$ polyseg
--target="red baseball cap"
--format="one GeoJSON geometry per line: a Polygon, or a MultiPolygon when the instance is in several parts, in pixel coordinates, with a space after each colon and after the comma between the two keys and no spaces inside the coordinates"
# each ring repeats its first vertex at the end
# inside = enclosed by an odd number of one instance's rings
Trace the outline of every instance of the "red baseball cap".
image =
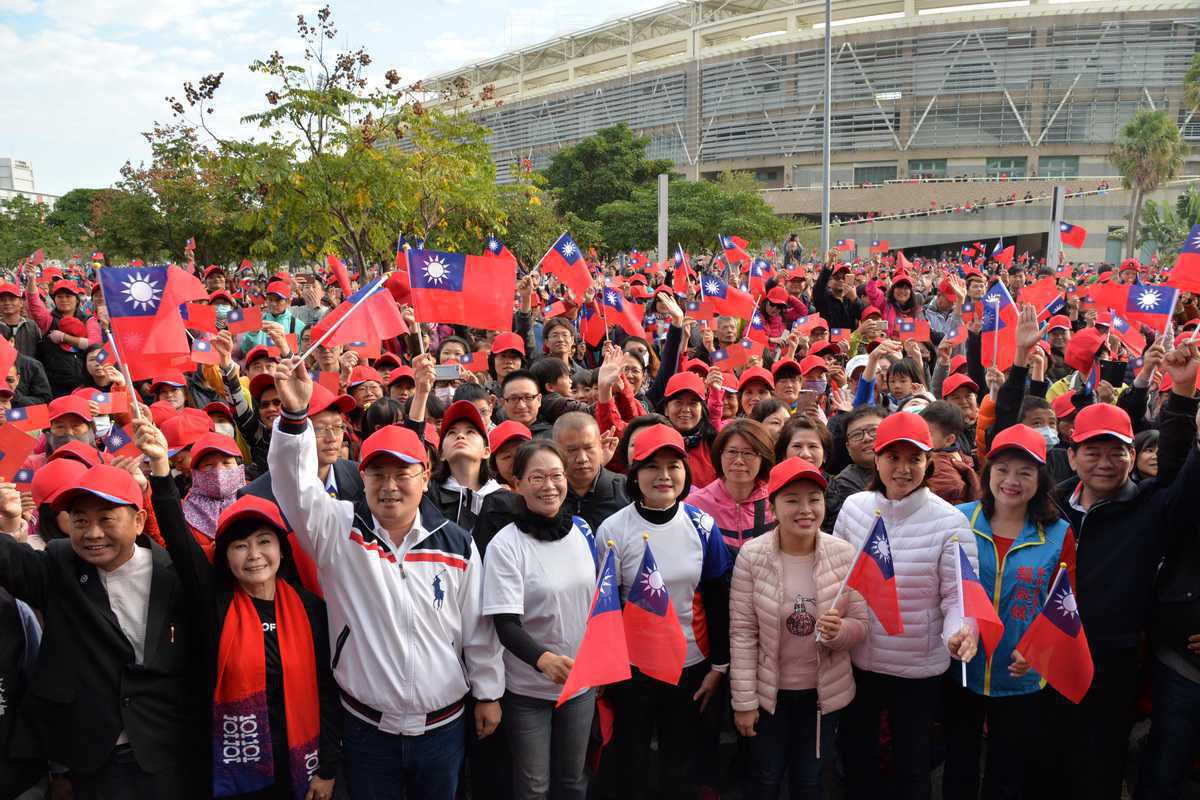
{"type": "Polygon", "coordinates": [[[751,383],[755,381],[763,381],[770,390],[774,391],[774,379],[770,372],[762,367],[753,367],[743,371],[738,383],[737,390],[740,392],[751,383]]]}
{"type": "Polygon", "coordinates": [[[1113,324],[1113,316],[1111,312],[1107,311],[1100,311],[1096,314],[1095,323],[1096,326],[1102,326],[1111,327],[1113,324]]]}
{"type": "Polygon", "coordinates": [[[532,439],[531,433],[525,425],[514,420],[506,420],[495,427],[488,435],[489,447],[493,454],[497,453],[502,447],[512,441],[524,442],[532,439]]]}
{"type": "Polygon", "coordinates": [[[284,298],[290,300],[292,296],[291,287],[286,281],[276,280],[268,283],[266,290],[267,295],[273,294],[284,298]]]}
{"type": "Polygon", "coordinates": [[[942,390],[942,400],[948,397],[960,388],[967,387],[973,392],[978,392],[979,388],[977,384],[966,374],[953,374],[946,378],[943,383],[942,390]]]}
{"type": "Polygon", "coordinates": [[[265,390],[269,388],[275,388],[275,376],[269,373],[261,373],[251,379],[249,387],[252,398],[256,403],[265,390]]]}
{"type": "Polygon", "coordinates": [[[951,359],[948,371],[950,375],[956,374],[967,367],[967,362],[966,355],[956,355],[951,359]]]}
{"type": "Polygon", "coordinates": [[[172,416],[163,422],[161,430],[167,440],[169,455],[174,455],[180,451],[193,445],[202,436],[212,430],[213,423],[210,417],[202,411],[191,409],[185,409],[181,412],[174,412],[172,416]]]}
{"type": "Polygon", "coordinates": [[[21,289],[11,282],[0,282],[0,295],[8,294],[13,295],[19,298],[23,296],[21,289]]]}
{"type": "MultiPolygon", "coordinates": [[[[840,262],[832,268],[831,276],[836,276],[841,273],[846,273],[850,272],[850,266],[844,262],[840,262]]],[[[805,277],[802,273],[799,277],[805,277]]]]}
{"type": "Polygon", "coordinates": [[[873,449],[875,453],[880,453],[890,445],[900,442],[907,442],[927,452],[933,449],[929,427],[923,418],[917,414],[909,412],[898,412],[887,417],[879,424],[873,449]]]}
{"type": "Polygon", "coordinates": [[[67,507],[72,500],[82,494],[89,494],[116,505],[125,505],[132,506],[139,510],[143,509],[143,491],[129,471],[108,465],[99,465],[89,469],[79,478],[77,483],[58,494],[53,503],[54,511],[60,511],[67,507]]]}
{"type": "Polygon", "coordinates": [[[34,471],[34,475],[31,484],[31,492],[35,507],[45,503],[51,503],[66,490],[76,487],[82,477],[92,465],[85,464],[73,458],[58,458],[47,462],[44,466],[34,471]]]}
{"type": "Polygon", "coordinates": [[[54,282],[51,288],[50,295],[52,296],[63,291],[78,295],[84,294],[82,289],[73,282],[65,279],[61,279],[54,282]]]}
{"type": "Polygon", "coordinates": [[[352,389],[361,384],[370,381],[378,383],[381,387],[386,383],[378,371],[372,367],[360,364],[352,369],[347,386],[348,389],[352,389]]]}
{"type": "Polygon", "coordinates": [[[53,399],[48,405],[49,421],[52,422],[61,417],[69,415],[77,415],[89,423],[93,420],[88,401],[81,397],[73,395],[66,395],[53,399]]]}
{"type": "Polygon", "coordinates": [[[788,294],[785,288],[779,286],[775,286],[767,292],[767,302],[778,305],[788,305],[788,294]]]}
{"type": "Polygon", "coordinates": [[[768,482],[768,494],[770,498],[791,483],[801,480],[808,480],[814,482],[824,491],[827,486],[827,480],[822,474],[819,468],[807,461],[798,457],[790,457],[776,465],[770,470],[768,482]]]}
{"type": "Polygon", "coordinates": [[[412,368],[406,365],[400,365],[392,370],[389,375],[388,382],[388,386],[394,385],[402,379],[407,379],[413,382],[415,387],[415,374],[412,368]]]}
{"type": "Polygon", "coordinates": [[[828,365],[825,359],[817,355],[809,355],[800,363],[801,375],[806,376],[812,372],[819,370],[828,371],[828,365]]]}
{"type": "Polygon", "coordinates": [[[882,314],[879,309],[870,305],[864,308],[860,316],[860,322],[864,321],[873,316],[877,316],[882,317],[882,314]]]}
{"type": "Polygon", "coordinates": [[[360,453],[359,470],[363,472],[374,459],[390,456],[407,464],[417,464],[428,465],[428,457],[425,445],[415,433],[405,426],[393,424],[381,428],[366,439],[363,444],[360,453]]]}
{"type": "Polygon", "coordinates": [[[693,373],[703,378],[707,376],[711,368],[710,365],[699,359],[686,359],[683,363],[682,367],[683,371],[693,373]]]}
{"type": "Polygon", "coordinates": [[[1126,411],[1116,406],[1106,403],[1095,403],[1080,410],[1076,416],[1075,425],[1071,438],[1077,444],[1100,437],[1111,436],[1126,444],[1131,444],[1134,438],[1130,419],[1126,411]]]}
{"type": "Polygon", "coordinates": [[[988,454],[990,460],[1006,450],[1019,450],[1035,460],[1041,464],[1045,464],[1047,455],[1046,443],[1042,435],[1033,429],[1023,424],[1014,424],[995,436],[988,454]]]}
{"type": "Polygon", "coordinates": [[[99,451],[95,448],[76,440],[72,440],[55,449],[47,458],[47,464],[60,459],[73,460],[89,468],[103,463],[99,451]]]}
{"type": "Polygon", "coordinates": [[[378,370],[384,366],[388,366],[393,369],[402,365],[403,363],[399,357],[394,353],[389,351],[381,354],[374,362],[373,366],[378,370]]]}
{"type": "Polygon", "coordinates": [[[839,346],[830,340],[824,339],[826,340],[820,340],[811,345],[808,352],[810,356],[816,356],[828,351],[837,351],[839,346]]]}
{"type": "Polygon", "coordinates": [[[220,274],[224,275],[224,271],[223,268],[217,265],[211,265],[204,269],[203,276],[205,278],[207,278],[214,274],[220,274]]]}
{"type": "Polygon", "coordinates": [[[1107,344],[1108,336],[1095,328],[1084,328],[1074,334],[1067,345],[1064,355],[1064,360],[1066,364],[1081,373],[1086,373],[1090,371],[1100,349],[1107,344]]]}
{"type": "Polygon", "coordinates": [[[218,519],[215,538],[220,538],[234,523],[248,519],[261,521],[275,528],[281,533],[286,532],[288,528],[276,504],[264,498],[247,494],[237,500],[222,511],[218,519]]]}
{"type": "Polygon", "coordinates": [[[150,388],[151,395],[158,393],[160,387],[167,386],[178,388],[184,388],[187,384],[187,380],[181,371],[173,371],[164,373],[153,379],[150,388]]]}
{"type": "Polygon", "coordinates": [[[1068,317],[1061,315],[1054,315],[1048,319],[1046,328],[1047,332],[1058,329],[1062,329],[1071,330],[1071,323],[1068,317]]]}
{"type": "Polygon", "coordinates": [[[219,413],[232,421],[236,419],[235,413],[232,407],[228,404],[221,401],[214,401],[207,404],[203,409],[205,413],[211,415],[215,413],[219,413]]]}
{"type": "Polygon", "coordinates": [[[635,440],[633,456],[633,462],[642,462],[654,456],[659,450],[666,449],[674,450],[682,457],[686,459],[687,451],[682,436],[672,427],[662,424],[655,424],[642,429],[638,434],[635,440]]]}
{"type": "Polygon", "coordinates": [[[314,383],[310,399],[308,417],[312,417],[327,410],[334,410],[346,415],[357,406],[352,398],[346,394],[336,395],[324,386],[318,383],[314,383]]]}
{"type": "Polygon", "coordinates": [[[788,358],[776,362],[772,367],[771,371],[773,376],[777,377],[780,372],[789,369],[798,373],[802,373],[801,364],[794,359],[788,358]]]}
{"type": "Polygon", "coordinates": [[[279,354],[277,352],[273,353],[273,349],[265,345],[255,345],[246,355],[244,361],[244,366],[248,369],[253,362],[262,359],[273,359],[278,361],[279,354]]]}
{"type": "Polygon", "coordinates": [[[515,333],[509,332],[504,332],[498,334],[493,340],[490,353],[497,354],[504,352],[515,351],[524,357],[526,354],[525,343],[521,336],[515,333]]]}
{"type": "Polygon", "coordinates": [[[202,458],[209,453],[219,453],[230,456],[241,458],[242,454],[235,440],[228,436],[213,432],[205,432],[197,437],[192,446],[190,465],[194,469],[202,458]]]}
{"type": "Polygon", "coordinates": [[[150,405],[149,409],[151,414],[151,417],[156,427],[162,428],[167,420],[171,419],[177,413],[177,409],[170,403],[165,401],[156,401],[150,405]]]}
{"type": "Polygon", "coordinates": [[[665,401],[683,392],[690,392],[695,394],[703,401],[706,393],[703,381],[696,373],[689,371],[675,373],[668,381],[664,397],[665,401]]]}
{"type": "Polygon", "coordinates": [[[466,421],[473,425],[485,439],[488,439],[488,431],[485,423],[476,405],[468,400],[460,400],[452,403],[446,410],[442,418],[439,433],[439,438],[444,438],[452,425],[459,421],[466,421]]]}
{"type": "Polygon", "coordinates": [[[208,299],[209,304],[217,304],[222,302],[225,304],[232,306],[238,305],[232,295],[223,290],[219,290],[212,293],[208,299]]]}
{"type": "Polygon", "coordinates": [[[1057,396],[1051,403],[1052,409],[1057,419],[1064,419],[1076,413],[1077,409],[1073,401],[1074,393],[1067,393],[1057,396]]]}

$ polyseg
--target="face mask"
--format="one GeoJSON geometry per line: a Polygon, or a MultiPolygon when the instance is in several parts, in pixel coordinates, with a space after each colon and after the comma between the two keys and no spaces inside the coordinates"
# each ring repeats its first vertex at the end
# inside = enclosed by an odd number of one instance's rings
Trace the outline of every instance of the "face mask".
{"type": "Polygon", "coordinates": [[[95,428],[97,437],[103,439],[111,429],[112,425],[111,417],[108,415],[96,415],[93,419],[93,424],[95,428]]]}
{"type": "Polygon", "coordinates": [[[1048,448],[1056,446],[1059,442],[1059,438],[1057,430],[1053,427],[1048,426],[1042,427],[1036,429],[1038,433],[1042,436],[1045,441],[1048,448]]]}
{"type": "Polygon", "coordinates": [[[453,402],[454,389],[451,387],[435,387],[434,391],[434,395],[439,401],[445,405],[448,405],[453,402]]]}
{"type": "Polygon", "coordinates": [[[235,427],[232,423],[218,422],[214,422],[214,432],[232,438],[236,438],[236,432],[235,427]]]}
{"type": "Polygon", "coordinates": [[[823,379],[819,380],[806,380],[802,381],[802,390],[807,391],[815,392],[819,394],[824,394],[828,387],[828,381],[823,379]]]}
{"type": "Polygon", "coordinates": [[[246,484],[243,466],[234,466],[202,471],[194,470],[191,474],[191,490],[203,496],[215,499],[222,499],[231,497],[246,484]]]}

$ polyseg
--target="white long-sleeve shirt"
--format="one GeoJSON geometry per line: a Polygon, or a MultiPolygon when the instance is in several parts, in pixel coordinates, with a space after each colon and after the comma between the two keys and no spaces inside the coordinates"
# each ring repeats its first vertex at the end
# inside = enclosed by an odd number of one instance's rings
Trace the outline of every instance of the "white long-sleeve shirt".
{"type": "MultiPolygon", "coordinates": [[[[316,563],[328,610],[334,676],[344,693],[383,715],[378,721],[367,719],[388,734],[420,735],[436,724],[427,725],[426,714],[455,704],[469,692],[479,700],[497,700],[504,692],[502,649],[490,617],[482,616],[482,565],[469,533],[445,521],[429,529],[419,515],[401,547],[396,547],[376,520],[356,517],[352,503],[331,498],[317,475],[316,447],[311,424],[300,434],[289,434],[277,424],[272,434],[268,460],[275,497],[301,544],[316,563]]],[[[452,714],[438,721],[443,725],[458,717],[452,714]]],[[[365,718],[346,703],[347,712],[365,718]]]]}

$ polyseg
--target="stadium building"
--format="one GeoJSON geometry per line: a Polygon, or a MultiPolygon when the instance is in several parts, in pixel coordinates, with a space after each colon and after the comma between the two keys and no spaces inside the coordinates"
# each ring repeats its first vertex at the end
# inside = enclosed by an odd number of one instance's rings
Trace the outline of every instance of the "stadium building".
{"type": "MultiPolygon", "coordinates": [[[[843,221],[874,213],[878,218],[840,227],[834,237],[853,236],[864,253],[871,239],[888,239],[893,247],[933,247],[965,240],[1028,237],[1019,250],[1044,245],[1049,191],[1057,183],[1072,192],[1064,217],[1089,229],[1088,242],[1075,258],[1110,261],[1122,246],[1107,234],[1123,224],[1129,198],[1106,154],[1122,125],[1138,109],[1166,110],[1194,148],[1180,180],[1151,199],[1171,198],[1200,173],[1200,109],[1184,107],[1182,80],[1200,44],[1200,6],[1193,0],[1126,0],[1103,2],[1064,0],[836,0],[833,4],[832,151],[833,213],[843,221]],[[962,211],[929,216],[931,206],[959,207],[962,211]]],[[[427,80],[433,89],[463,80],[476,89],[490,86],[497,103],[461,108],[487,127],[500,181],[511,180],[519,169],[545,167],[554,152],[604,127],[622,122],[651,139],[648,156],[675,160],[680,172],[692,179],[709,179],[728,169],[750,171],[762,185],[764,197],[780,214],[819,215],[824,78],[824,3],[777,0],[686,0],[504,54],[427,80]]]]}

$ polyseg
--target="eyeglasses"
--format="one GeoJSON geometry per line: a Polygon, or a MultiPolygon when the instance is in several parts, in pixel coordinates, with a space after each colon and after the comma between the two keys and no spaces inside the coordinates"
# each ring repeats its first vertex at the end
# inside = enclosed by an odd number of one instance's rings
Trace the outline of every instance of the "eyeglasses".
{"type": "Polygon", "coordinates": [[[517,395],[507,396],[503,398],[505,403],[516,405],[531,405],[540,399],[540,394],[523,394],[521,395],[517,395]]]}
{"type": "Polygon", "coordinates": [[[574,337],[567,331],[561,330],[552,333],[546,337],[547,341],[571,341],[574,337]]]}
{"type": "Polygon", "coordinates": [[[625,366],[622,370],[623,373],[628,375],[635,376],[644,374],[644,370],[642,368],[635,366],[625,366]]]}
{"type": "Polygon", "coordinates": [[[755,458],[760,458],[759,454],[753,451],[731,449],[727,449],[722,452],[722,457],[725,457],[734,462],[740,461],[747,462],[755,458]]]}
{"type": "Polygon", "coordinates": [[[544,474],[536,473],[525,476],[523,480],[535,487],[541,487],[551,483],[558,483],[565,480],[565,473],[561,472],[544,474]]]}
{"type": "Polygon", "coordinates": [[[320,438],[338,438],[345,432],[345,426],[341,424],[314,426],[314,434],[320,438]]]}
{"type": "Polygon", "coordinates": [[[856,443],[875,439],[877,434],[878,426],[873,427],[863,428],[854,431],[847,434],[847,440],[856,443]]]}

